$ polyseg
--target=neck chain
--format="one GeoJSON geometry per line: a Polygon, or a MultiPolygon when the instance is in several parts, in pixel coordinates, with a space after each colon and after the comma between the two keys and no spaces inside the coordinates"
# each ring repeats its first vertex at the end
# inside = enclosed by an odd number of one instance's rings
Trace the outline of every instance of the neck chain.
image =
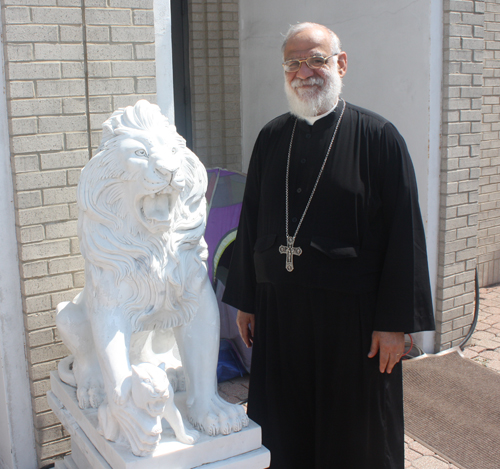
{"type": "Polygon", "coordinates": [[[286,212],[285,223],[287,246],[281,245],[279,249],[280,254],[286,254],[286,270],[291,273],[294,269],[293,262],[293,255],[300,256],[303,250],[299,247],[294,247],[295,240],[307,212],[314,195],[320,179],[325,167],[345,110],[346,104],[343,99],[343,107],[337,123],[329,146],[307,203],[293,236],[289,236],[289,171],[292,147],[297,122],[296,118],[293,129],[288,152],[286,174],[286,184],[285,188],[286,204],[286,212]]]}

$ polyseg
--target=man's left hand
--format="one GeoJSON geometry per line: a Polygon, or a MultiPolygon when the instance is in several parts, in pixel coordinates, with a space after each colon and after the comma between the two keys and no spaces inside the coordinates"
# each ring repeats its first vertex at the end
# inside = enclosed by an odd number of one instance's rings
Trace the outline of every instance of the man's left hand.
{"type": "Polygon", "coordinates": [[[404,353],[405,345],[403,332],[392,332],[374,331],[372,334],[372,339],[370,351],[368,355],[369,358],[374,358],[379,352],[379,364],[380,372],[382,373],[386,372],[390,374],[393,368],[399,361],[404,353]]]}

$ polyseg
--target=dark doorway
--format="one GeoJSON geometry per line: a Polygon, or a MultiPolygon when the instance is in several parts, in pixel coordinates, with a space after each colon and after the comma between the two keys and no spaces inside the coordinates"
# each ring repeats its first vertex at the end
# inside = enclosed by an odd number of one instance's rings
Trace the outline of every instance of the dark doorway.
{"type": "Polygon", "coordinates": [[[192,131],[190,77],[189,68],[189,23],[188,0],[171,0],[171,19],[173,75],[175,123],[178,133],[186,139],[187,146],[192,149],[192,131]]]}

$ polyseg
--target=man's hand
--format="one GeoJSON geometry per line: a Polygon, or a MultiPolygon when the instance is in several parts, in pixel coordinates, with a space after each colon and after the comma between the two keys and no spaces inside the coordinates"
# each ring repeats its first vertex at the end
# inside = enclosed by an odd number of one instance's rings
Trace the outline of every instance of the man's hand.
{"type": "Polygon", "coordinates": [[[244,342],[249,349],[252,346],[253,342],[255,323],[255,315],[253,314],[243,312],[239,309],[238,311],[236,320],[239,332],[244,342]]]}
{"type": "Polygon", "coordinates": [[[374,331],[372,334],[371,348],[368,357],[373,359],[379,352],[379,362],[380,372],[382,373],[386,372],[390,374],[395,364],[399,362],[404,352],[405,345],[404,340],[404,332],[390,332],[374,331]]]}

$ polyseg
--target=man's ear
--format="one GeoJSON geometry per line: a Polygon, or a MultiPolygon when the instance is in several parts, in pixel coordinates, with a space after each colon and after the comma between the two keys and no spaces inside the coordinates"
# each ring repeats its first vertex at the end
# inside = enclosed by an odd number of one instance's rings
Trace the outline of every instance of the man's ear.
{"type": "Polygon", "coordinates": [[[340,77],[342,77],[346,74],[347,70],[347,54],[344,52],[342,52],[338,54],[337,59],[337,64],[338,70],[340,77]]]}

